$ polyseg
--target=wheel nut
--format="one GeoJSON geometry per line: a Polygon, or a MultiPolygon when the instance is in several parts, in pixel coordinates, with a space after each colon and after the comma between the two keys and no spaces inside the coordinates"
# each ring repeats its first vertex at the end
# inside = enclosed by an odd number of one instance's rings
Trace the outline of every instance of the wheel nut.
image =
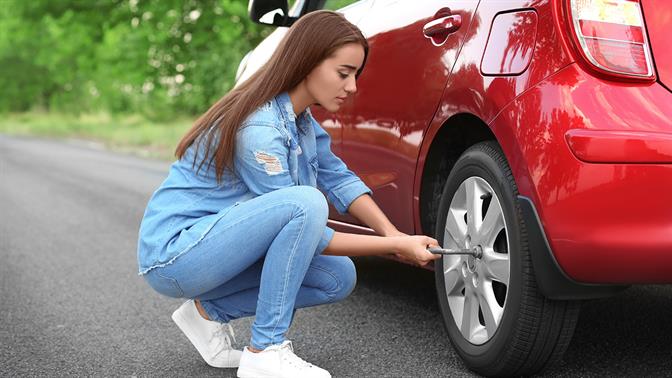
{"type": "Polygon", "coordinates": [[[476,256],[474,256],[478,259],[481,259],[483,256],[483,250],[482,246],[478,245],[473,248],[475,248],[476,256]]]}

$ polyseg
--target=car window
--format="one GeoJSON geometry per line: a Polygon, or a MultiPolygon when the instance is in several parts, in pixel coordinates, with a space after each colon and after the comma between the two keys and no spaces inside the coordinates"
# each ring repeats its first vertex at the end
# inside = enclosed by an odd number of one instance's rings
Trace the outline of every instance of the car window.
{"type": "Polygon", "coordinates": [[[332,10],[338,10],[344,7],[357,2],[360,0],[326,0],[323,9],[332,10]]]}

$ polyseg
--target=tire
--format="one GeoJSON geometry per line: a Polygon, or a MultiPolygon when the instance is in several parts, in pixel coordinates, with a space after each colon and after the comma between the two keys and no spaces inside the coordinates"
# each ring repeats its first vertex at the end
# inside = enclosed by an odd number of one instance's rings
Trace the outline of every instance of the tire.
{"type": "Polygon", "coordinates": [[[540,372],[561,359],[573,335],[579,312],[579,301],[556,301],[545,298],[538,289],[528,247],[526,229],[517,200],[517,188],[504,154],[495,142],[489,141],[474,145],[461,155],[451,172],[444,187],[439,207],[435,236],[444,248],[476,248],[478,256],[445,256],[435,261],[435,279],[440,307],[449,338],[456,351],[471,370],[486,376],[530,375],[540,372]]]}

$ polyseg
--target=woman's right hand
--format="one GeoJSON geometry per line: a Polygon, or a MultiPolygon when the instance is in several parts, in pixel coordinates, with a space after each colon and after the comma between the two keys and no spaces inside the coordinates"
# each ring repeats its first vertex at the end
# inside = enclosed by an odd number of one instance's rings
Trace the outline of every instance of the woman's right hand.
{"type": "Polygon", "coordinates": [[[430,237],[422,235],[405,235],[403,236],[395,236],[397,239],[397,256],[412,263],[422,266],[427,265],[428,263],[441,257],[441,255],[433,254],[426,249],[432,246],[439,246],[438,241],[430,237]]]}

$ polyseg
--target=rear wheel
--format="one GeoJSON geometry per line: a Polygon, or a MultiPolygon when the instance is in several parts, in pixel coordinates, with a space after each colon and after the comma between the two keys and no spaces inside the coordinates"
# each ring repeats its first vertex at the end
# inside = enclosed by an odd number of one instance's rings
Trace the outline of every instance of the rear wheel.
{"type": "Polygon", "coordinates": [[[466,150],[456,163],[445,185],[440,203],[435,235],[444,248],[477,248],[479,256],[444,256],[435,262],[435,277],[438,297],[445,325],[452,344],[470,369],[487,376],[535,374],[561,358],[571,339],[579,313],[579,301],[555,301],[547,299],[540,293],[536,283],[527,242],[527,234],[517,201],[517,188],[504,154],[495,142],[482,142],[466,150]]]}

